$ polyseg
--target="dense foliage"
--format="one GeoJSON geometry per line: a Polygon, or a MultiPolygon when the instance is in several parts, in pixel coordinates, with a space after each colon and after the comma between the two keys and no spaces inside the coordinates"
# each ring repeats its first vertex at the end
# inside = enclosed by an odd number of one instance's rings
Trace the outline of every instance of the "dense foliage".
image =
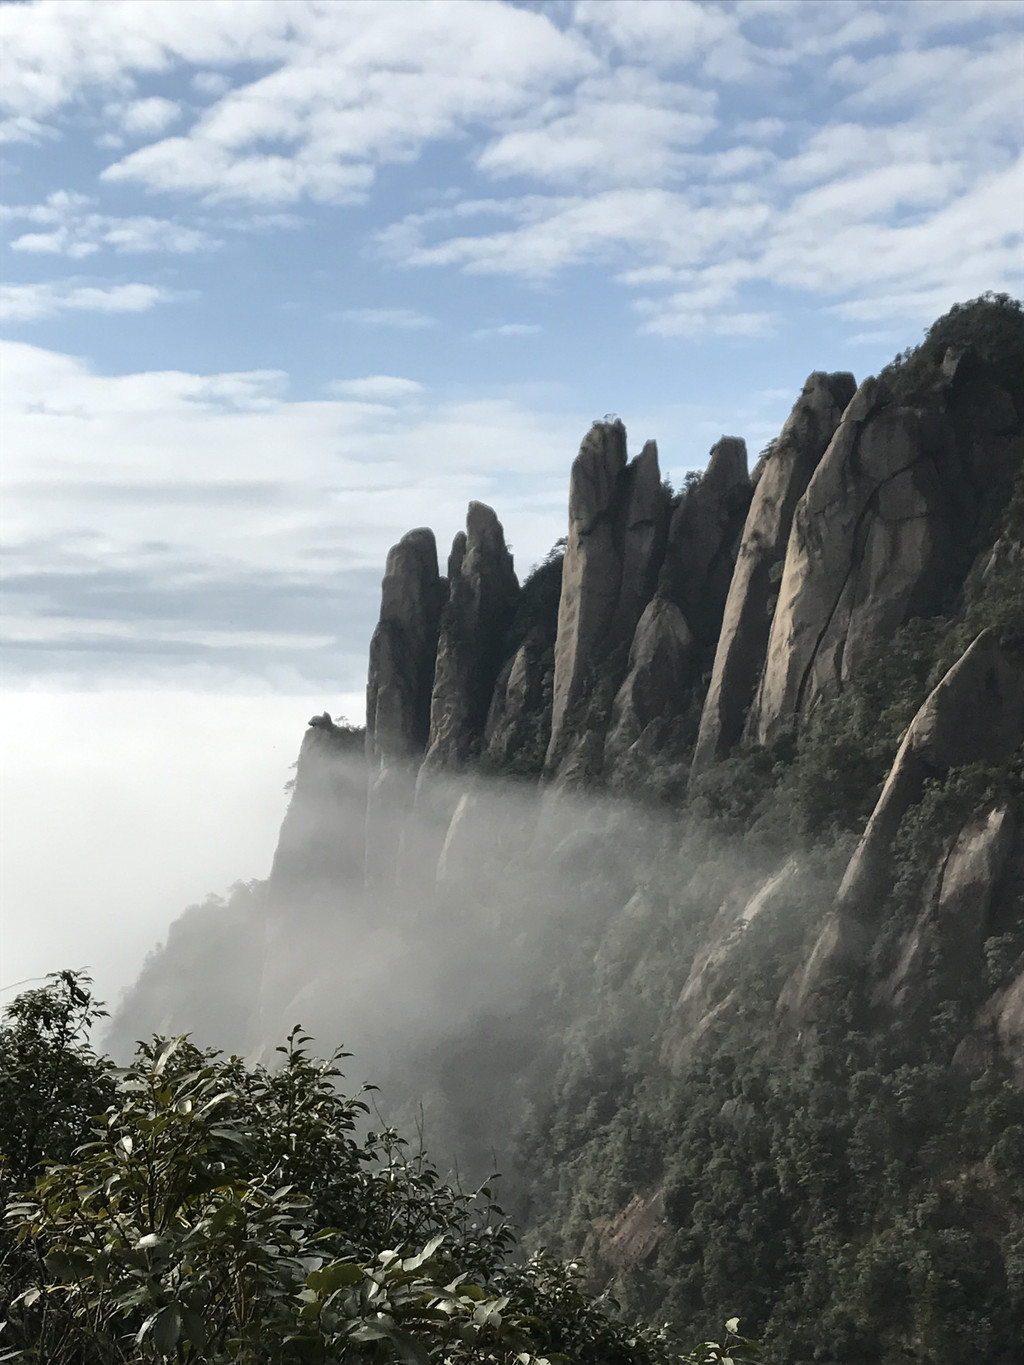
{"type": "Polygon", "coordinates": [[[1006,294],[989,292],[969,301],[957,304],[930,326],[921,344],[901,352],[879,374],[899,400],[914,397],[929,383],[936,365],[941,362],[948,348],[972,351],[977,358],[992,368],[994,378],[1014,399],[1018,412],[1024,410],[1024,372],[1019,364],[1024,347],[1024,304],[1006,294]]]}
{"type": "MultiPolygon", "coordinates": [[[[119,1070],[89,1050],[85,1034],[98,1012],[81,977],[64,972],[47,987],[17,999],[0,1034],[3,1192],[8,1196],[7,1229],[0,1244],[0,1296],[8,1306],[2,1360],[60,1365],[118,1365],[141,1361],[278,1363],[295,1362],[494,1362],[539,1365],[558,1360],[605,1365],[646,1365],[683,1359],[659,1330],[628,1326],[584,1290],[579,1267],[539,1254],[524,1263],[509,1262],[512,1232],[486,1188],[468,1196],[443,1183],[423,1155],[411,1156],[394,1130],[364,1132],[369,1105],[339,1092],[341,1052],[324,1062],[308,1054],[309,1037],[294,1029],[273,1070],[197,1049],[185,1037],[140,1044],[132,1064],[119,1070]]],[[[694,1365],[752,1357],[753,1348],[729,1330],[730,1346],[703,1343],[684,1359],[694,1365]]]]}

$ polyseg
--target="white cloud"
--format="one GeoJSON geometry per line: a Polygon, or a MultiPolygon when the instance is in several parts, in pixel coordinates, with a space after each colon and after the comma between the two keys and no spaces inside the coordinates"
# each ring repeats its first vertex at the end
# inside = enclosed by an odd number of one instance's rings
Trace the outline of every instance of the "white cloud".
{"type": "Polygon", "coordinates": [[[679,81],[665,82],[641,67],[620,67],[616,71],[585,79],[574,88],[571,98],[552,99],[536,106],[527,117],[485,148],[478,160],[480,168],[496,176],[520,175],[572,186],[584,181],[590,187],[605,184],[656,184],[681,174],[686,163],[681,150],[702,141],[716,126],[715,95],[679,81]]]}
{"type": "Polygon", "coordinates": [[[721,46],[732,47],[738,54],[745,45],[737,20],[719,5],[699,3],[695,0],[645,0],[641,5],[629,0],[579,0],[574,9],[574,19],[598,40],[611,45],[630,59],[640,58],[656,65],[672,65],[682,62],[695,62],[710,50],[721,46]]]}
{"type": "MultiPolygon", "coordinates": [[[[590,0],[551,12],[488,0],[465,0],[457,6],[398,0],[370,5],[342,0],[254,0],[246,5],[175,3],[92,5],[45,3],[0,6],[0,39],[7,76],[0,89],[16,137],[40,136],[44,118],[61,127],[64,107],[82,96],[107,111],[109,136],[124,137],[130,124],[144,141],[104,171],[105,184],[203,196],[206,201],[282,207],[305,200],[340,206],[369,198],[379,165],[414,161],[428,145],[453,145],[470,173],[513,182],[508,198],[482,200],[476,183],[455,203],[453,186],[438,183],[425,202],[442,206],[406,214],[375,237],[383,257],[398,263],[543,280],[581,264],[612,271],[624,288],[641,290],[638,306],[646,329],[749,332],[766,324],[762,287],[815,293],[826,305],[935,297],[947,278],[974,279],[991,269],[993,287],[1012,285],[1015,230],[1003,211],[991,222],[967,222],[952,276],[944,224],[990,180],[1006,173],[1019,148],[1022,5],[842,3],[698,3],[694,0],[590,0]],[[202,110],[146,91],[145,80],[181,69],[204,100],[202,110]],[[898,289],[892,271],[910,241],[923,255],[911,263],[914,285],[898,289]],[[723,295],[721,269],[732,261],[743,267],[723,295]],[[159,136],[177,118],[176,137],[159,136]]],[[[99,249],[188,252],[212,245],[205,220],[185,224],[151,216],[113,219],[88,204],[51,219],[29,219],[14,244],[19,251],[84,257],[99,249]]],[[[432,324],[412,309],[349,309],[344,321],[409,328],[432,324]]],[[[220,236],[243,225],[224,218],[220,236]]]]}
{"type": "Polygon", "coordinates": [[[289,400],[286,376],[274,371],[205,375],[174,371],[101,376],[71,357],[26,344],[0,343],[5,458],[2,470],[7,562],[5,603],[24,645],[26,620],[35,617],[33,643],[58,649],[68,639],[131,659],[153,645],[179,644],[188,658],[245,653],[239,667],[260,667],[278,657],[299,670],[323,670],[323,635],[344,634],[330,658],[335,669],[363,668],[375,588],[389,547],[413,525],[434,524],[442,548],[463,522],[468,498],[497,502],[524,564],[537,560],[562,530],[566,471],[579,439],[578,422],[501,399],[451,402],[433,399],[411,380],[381,375],[347,382],[346,396],[314,401],[289,400]],[[494,496],[501,479],[526,473],[547,493],[532,504],[522,495],[494,496]]]}
{"type": "Polygon", "coordinates": [[[472,334],[475,339],[485,339],[493,337],[519,337],[539,334],[543,328],[538,324],[516,323],[504,323],[475,330],[472,334]]]}
{"type": "Polygon", "coordinates": [[[181,116],[181,106],[176,102],[163,97],[153,96],[131,102],[114,111],[114,116],[127,133],[141,135],[155,134],[161,132],[181,116]]]}
{"type": "Polygon", "coordinates": [[[369,402],[381,402],[398,401],[419,396],[424,392],[424,386],[419,382],[405,378],[383,375],[375,375],[352,380],[334,382],[328,386],[330,392],[336,396],[352,398],[369,402]]]}
{"type": "Polygon", "coordinates": [[[58,137],[56,131],[30,116],[22,114],[0,120],[0,144],[9,143],[35,143],[45,139],[58,137]]]}
{"type": "Polygon", "coordinates": [[[96,212],[96,200],[76,192],[54,191],[40,204],[6,206],[0,210],[0,220],[10,222],[20,221],[47,227],[49,231],[24,233],[10,242],[12,250],[64,255],[77,260],[105,247],[126,254],[161,252],[188,254],[217,247],[220,243],[203,230],[174,221],[150,216],[118,217],[96,212]]]}
{"type": "Polygon", "coordinates": [[[69,281],[53,281],[22,285],[0,285],[0,319],[12,322],[29,322],[52,317],[66,311],[86,311],[120,313],[134,313],[146,311],[168,297],[165,291],[152,285],[137,283],[109,286],[80,284],[69,281]]]}
{"type": "Polygon", "coordinates": [[[376,326],[394,327],[400,329],[420,329],[437,325],[437,320],[416,310],[405,308],[359,308],[344,310],[337,316],[343,321],[376,326]]]}
{"type": "Polygon", "coordinates": [[[240,6],[176,0],[175,4],[86,5],[67,3],[0,7],[1,99],[13,116],[39,120],[94,89],[108,90],[116,96],[109,109],[114,133],[154,134],[181,114],[179,108],[160,95],[126,102],[123,95],[143,76],[181,66],[226,66],[258,61],[270,71],[224,90],[208,68],[195,73],[199,91],[215,98],[184,135],[141,147],[106,169],[107,180],[200,194],[212,200],[353,202],[366,194],[377,163],[411,160],[425,144],[527,110],[567,81],[598,66],[579,34],[561,31],[545,14],[487,0],[464,0],[457,8],[405,0],[371,6],[339,0],[326,6],[311,0],[264,0],[240,6]]]}

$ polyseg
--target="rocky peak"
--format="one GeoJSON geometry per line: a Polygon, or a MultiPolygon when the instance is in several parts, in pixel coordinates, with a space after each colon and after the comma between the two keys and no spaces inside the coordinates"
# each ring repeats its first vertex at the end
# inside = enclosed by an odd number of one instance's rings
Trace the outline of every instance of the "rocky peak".
{"type": "Polygon", "coordinates": [[[381,760],[414,757],[421,752],[428,736],[430,699],[433,680],[439,620],[445,587],[439,575],[435,537],[431,529],[421,528],[409,532],[389,551],[382,587],[380,619],[371,641],[367,695],[367,754],[381,760]]]}
{"type": "Polygon", "coordinates": [[[826,449],[857,386],[851,373],[811,373],[770,454],[762,459],[725,604],[722,625],[693,761],[695,774],[729,752],[740,739],[767,650],[776,586],[772,575],[782,564],[796,506],[826,449]]]}
{"type": "Polygon", "coordinates": [[[564,756],[566,719],[572,707],[581,699],[593,667],[618,646],[629,644],[640,615],[651,595],[664,543],[669,498],[661,483],[656,444],[648,442],[639,456],[627,466],[625,427],[620,421],[596,423],[584,439],[570,473],[569,518],[555,649],[551,736],[545,765],[550,776],[558,770],[564,756]]]}
{"type": "Polygon", "coordinates": [[[810,709],[824,692],[837,689],[870,651],[911,617],[938,609],[948,575],[950,536],[949,502],[937,465],[946,432],[933,413],[893,403],[885,385],[871,377],[858,388],[795,510],[761,681],[747,725],[751,740],[763,744],[810,709]]]}
{"type": "Polygon", "coordinates": [[[501,523],[491,508],[476,501],[469,503],[466,531],[456,537],[449,563],[449,598],[441,614],[430,713],[429,741],[423,768],[427,771],[460,766],[483,733],[489,707],[502,660],[503,643],[515,610],[519,588],[501,523]]]}

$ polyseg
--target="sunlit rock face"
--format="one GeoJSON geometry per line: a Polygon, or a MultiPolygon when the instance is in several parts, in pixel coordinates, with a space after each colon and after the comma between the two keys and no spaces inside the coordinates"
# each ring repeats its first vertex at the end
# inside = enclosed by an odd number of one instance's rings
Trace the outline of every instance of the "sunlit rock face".
{"type": "Polygon", "coordinates": [[[852,374],[814,372],[809,377],[779,437],[760,468],[728,590],[709,689],[705,701],[693,763],[695,774],[726,754],[739,742],[765,658],[777,588],[794,512],[856,389],[852,374]]]}
{"type": "Polygon", "coordinates": [[[658,565],[663,554],[670,498],[661,483],[656,446],[650,441],[636,459],[627,465],[625,428],[619,421],[595,424],[584,440],[571,471],[567,544],[564,562],[555,654],[551,735],[545,766],[549,777],[557,774],[567,758],[567,721],[589,685],[593,668],[615,648],[629,644],[641,613],[653,593],[658,565]]]}
{"type": "Polygon", "coordinates": [[[999,485],[1012,458],[1020,421],[1009,396],[972,363],[950,351],[936,372],[933,386],[912,403],[896,404],[882,382],[869,378],[857,390],[795,511],[760,684],[747,724],[747,738],[762,745],[800,721],[823,695],[840,689],[893,632],[912,618],[947,610],[970,565],[975,534],[988,491],[999,485]]]}

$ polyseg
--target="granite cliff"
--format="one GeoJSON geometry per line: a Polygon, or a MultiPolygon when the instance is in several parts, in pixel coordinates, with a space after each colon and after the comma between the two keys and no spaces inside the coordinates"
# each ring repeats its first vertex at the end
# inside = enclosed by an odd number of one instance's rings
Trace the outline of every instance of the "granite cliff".
{"type": "Polygon", "coordinates": [[[725,435],[679,494],[664,484],[653,440],[631,459],[622,422],[594,422],[570,468],[566,540],[520,584],[495,510],[473,501],[442,576],[432,531],[412,530],[389,553],[369,662],[365,747],[326,715],[310,721],[272,875],[260,899],[261,968],[247,1044],[257,1048],[295,1019],[344,1034],[365,1048],[411,1102],[427,1095],[439,1141],[472,1165],[500,1143],[515,1174],[517,1210],[533,1236],[588,1255],[638,1309],[711,1318],[740,1282],[768,1285],[740,1306],[771,1335],[795,1312],[816,1323],[848,1299],[849,1362],[894,1362],[909,1342],[921,1360],[955,1361],[965,1338],[907,1271],[906,1311],[889,1310],[864,1287],[917,1217],[993,1267],[970,1329],[1002,1312],[1013,1329],[989,1325],[985,1359],[1010,1362],[1012,1331],[1024,1331],[1024,1287],[1013,1276],[1024,1211],[1002,1152],[1008,1123],[1023,1150],[1024,1090],[1024,312],[1001,295],[956,308],[878,377],[811,373],[781,433],[750,470],[744,440],[725,435]],[[815,1166],[817,1144],[842,1141],[831,1160],[858,1170],[868,1148],[901,1143],[897,1080],[912,1074],[926,1112],[924,1156],[901,1176],[864,1175],[876,1201],[815,1166]],[[733,1201],[748,1238],[716,1233],[732,1262],[713,1265],[686,1240],[707,1199],[733,1201]],[[1002,1094],[1003,1129],[991,1135],[971,1105],[989,1092],[1002,1094]],[[962,1152],[944,1138],[943,1093],[954,1123],[975,1125],[962,1152]],[[380,1022],[380,990],[399,979],[406,989],[380,1022]]]}

